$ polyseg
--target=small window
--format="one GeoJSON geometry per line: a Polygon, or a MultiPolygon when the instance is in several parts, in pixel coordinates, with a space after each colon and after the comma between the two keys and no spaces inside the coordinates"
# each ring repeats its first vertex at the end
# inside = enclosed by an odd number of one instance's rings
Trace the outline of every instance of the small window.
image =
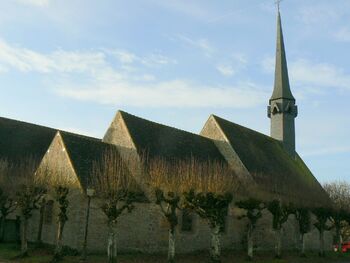
{"type": "Polygon", "coordinates": [[[185,209],[182,213],[182,220],[181,231],[186,232],[192,232],[193,230],[193,213],[192,215],[191,211],[185,209]]]}
{"type": "Polygon", "coordinates": [[[54,201],[52,200],[48,200],[45,206],[44,220],[45,224],[50,224],[52,223],[53,215],[53,211],[54,201]]]}

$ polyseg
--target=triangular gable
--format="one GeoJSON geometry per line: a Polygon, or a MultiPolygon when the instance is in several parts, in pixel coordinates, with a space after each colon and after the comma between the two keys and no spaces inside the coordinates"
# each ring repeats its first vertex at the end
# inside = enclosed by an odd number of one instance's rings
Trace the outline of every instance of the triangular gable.
{"type": "Polygon", "coordinates": [[[242,182],[249,183],[254,183],[251,175],[240,159],[222,130],[216,121],[215,116],[211,115],[205,124],[200,134],[205,137],[212,139],[221,153],[223,155],[230,166],[236,173],[242,182]]]}
{"type": "Polygon", "coordinates": [[[157,157],[173,159],[173,158],[182,159],[195,158],[201,160],[213,160],[226,161],[215,145],[213,141],[202,136],[164,125],[143,119],[121,111],[120,110],[119,115],[123,120],[129,135],[136,148],[136,149],[139,154],[147,154],[150,158],[157,157]]]}
{"type": "Polygon", "coordinates": [[[123,118],[122,113],[121,111],[118,111],[107,131],[104,136],[103,141],[104,142],[108,143],[113,144],[121,148],[127,149],[131,149],[136,150],[136,147],[134,142],[133,142],[132,138],[123,118]]]}
{"type": "MultiPolygon", "coordinates": [[[[37,170],[36,175],[39,176],[64,176],[64,179],[62,181],[69,183],[72,188],[76,187],[81,189],[81,185],[74,167],[62,137],[61,132],[58,131],[55,136],[45,154],[37,170]],[[45,173],[49,171],[53,172],[48,175],[46,174],[42,174],[41,172],[45,173]]],[[[50,180],[54,180],[59,181],[62,179],[58,178],[49,178],[50,180]]]]}

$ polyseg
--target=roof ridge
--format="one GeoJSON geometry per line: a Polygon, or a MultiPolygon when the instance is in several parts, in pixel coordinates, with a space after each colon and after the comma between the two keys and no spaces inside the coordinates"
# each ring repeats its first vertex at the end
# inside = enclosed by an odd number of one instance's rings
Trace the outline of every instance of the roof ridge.
{"type": "Polygon", "coordinates": [[[220,119],[224,121],[229,122],[229,123],[240,127],[244,129],[259,135],[260,136],[264,136],[265,138],[275,142],[281,143],[282,144],[279,140],[272,138],[272,137],[260,132],[244,126],[228,120],[216,115],[212,114],[212,115],[214,118],[215,120],[215,118],[220,119]]]}
{"type": "Polygon", "coordinates": [[[196,133],[188,131],[182,129],[167,125],[153,121],[137,116],[124,111],[119,110],[119,111],[123,117],[123,114],[125,114],[137,119],[139,119],[145,121],[146,121],[155,125],[161,126],[167,128],[169,128],[182,132],[205,139],[205,140],[212,141],[212,140],[206,137],[196,133]]]}
{"type": "Polygon", "coordinates": [[[0,116],[0,120],[2,119],[8,121],[10,121],[22,124],[34,126],[38,128],[41,128],[53,130],[55,131],[72,135],[79,136],[83,137],[97,140],[101,140],[102,142],[102,139],[86,135],[75,133],[64,130],[51,127],[46,126],[39,124],[29,122],[25,121],[19,120],[3,117],[0,116]]]}
{"type": "Polygon", "coordinates": [[[68,131],[58,130],[56,130],[62,134],[64,134],[85,139],[96,142],[101,142],[106,143],[102,141],[102,139],[90,136],[74,133],[68,131]]]}
{"type": "Polygon", "coordinates": [[[44,128],[54,130],[58,130],[56,131],[60,130],[52,127],[50,127],[39,124],[29,122],[21,120],[11,119],[13,118],[1,117],[0,115],[0,119],[7,120],[7,121],[11,121],[24,124],[31,125],[35,126],[39,128],[44,128]]]}

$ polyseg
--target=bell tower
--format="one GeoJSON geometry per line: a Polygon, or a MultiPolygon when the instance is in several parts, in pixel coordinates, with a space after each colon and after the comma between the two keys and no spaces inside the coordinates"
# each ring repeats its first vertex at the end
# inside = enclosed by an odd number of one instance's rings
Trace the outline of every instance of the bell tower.
{"type": "Polygon", "coordinates": [[[274,88],[273,93],[269,101],[268,112],[268,116],[271,120],[271,137],[281,141],[286,149],[291,155],[295,156],[295,119],[298,113],[298,109],[296,105],[296,101],[291,92],[289,81],[287,64],[282,29],[280,12],[278,9],[277,22],[277,43],[276,52],[275,73],[274,88]]]}

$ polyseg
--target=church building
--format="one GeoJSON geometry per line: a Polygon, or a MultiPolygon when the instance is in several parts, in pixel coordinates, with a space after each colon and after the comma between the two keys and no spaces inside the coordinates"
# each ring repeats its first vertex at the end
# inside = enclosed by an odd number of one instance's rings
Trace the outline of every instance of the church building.
{"type": "MultiPolygon", "coordinates": [[[[212,114],[204,125],[200,134],[195,134],[144,119],[119,110],[102,139],[90,137],[5,118],[0,118],[0,158],[15,163],[29,156],[34,157],[39,168],[46,165],[66,167],[67,175],[72,181],[68,218],[63,235],[65,245],[81,250],[84,236],[87,200],[86,193],[88,183],[91,179],[93,163],[101,159],[105,150],[114,149],[124,158],[132,153],[139,161],[145,151],[150,157],[173,158],[184,160],[191,158],[202,160],[216,160],[226,162],[237,176],[237,180],[244,185],[254,185],[266,198],[301,204],[309,207],[330,206],[329,197],[297,152],[295,141],[295,120],[298,114],[298,108],[290,87],[280,14],[278,11],[277,22],[277,38],[275,76],[273,92],[268,104],[267,113],[271,123],[271,134],[268,136],[212,114]]],[[[122,251],[145,252],[165,252],[168,246],[168,228],[159,207],[151,201],[153,197],[147,196],[149,200],[136,206],[132,213],[123,215],[118,223],[118,249],[122,251]]],[[[209,227],[205,221],[194,214],[179,213],[180,223],[177,230],[177,251],[181,253],[207,249],[210,243],[209,227]]],[[[93,199],[91,206],[90,224],[87,248],[91,251],[105,251],[107,240],[107,226],[105,217],[100,208],[98,200],[93,199]]],[[[232,204],[226,220],[226,224],[222,239],[222,247],[228,249],[242,249],[245,245],[245,221],[237,219],[238,208],[232,204]]],[[[258,249],[272,249],[274,245],[274,234],[271,226],[272,216],[266,211],[255,232],[255,241],[258,249]]],[[[58,208],[51,204],[46,208],[43,233],[43,241],[54,245],[57,223],[54,218],[58,208]]],[[[288,249],[296,249],[298,242],[298,227],[292,215],[284,228],[283,246],[288,249]]],[[[314,230],[306,235],[306,246],[309,250],[318,248],[318,232],[314,230]]],[[[35,212],[30,223],[30,238],[35,241],[38,225],[38,212],[35,212]]],[[[140,185],[146,186],[145,177],[136,172],[132,174],[140,185]]],[[[326,245],[331,250],[332,239],[329,232],[326,245]]],[[[249,197],[256,194],[247,190],[249,197]]],[[[148,194],[151,189],[144,189],[148,194]]]]}

